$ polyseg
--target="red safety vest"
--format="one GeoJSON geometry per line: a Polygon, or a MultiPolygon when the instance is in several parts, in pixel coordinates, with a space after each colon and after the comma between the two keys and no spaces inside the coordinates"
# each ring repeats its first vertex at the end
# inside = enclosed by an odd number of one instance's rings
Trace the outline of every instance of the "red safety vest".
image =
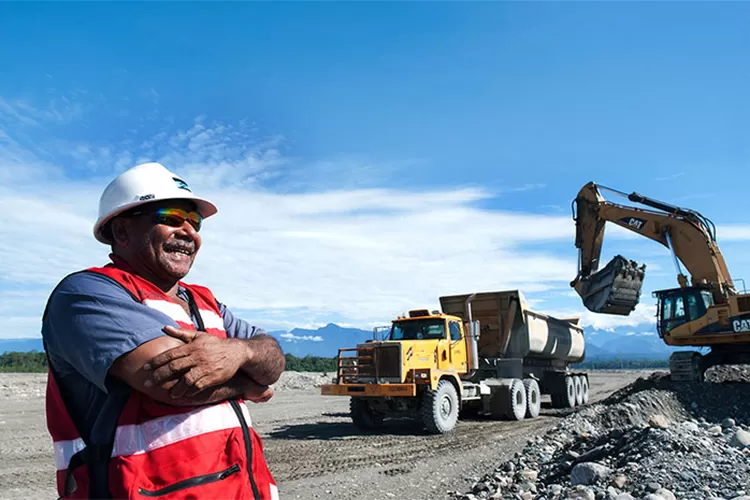
{"type": "MultiPolygon", "coordinates": [[[[248,411],[242,399],[198,407],[176,407],[161,403],[138,391],[130,391],[113,429],[113,440],[103,445],[88,446],[81,437],[69,413],[51,369],[48,378],[46,402],[47,424],[54,443],[58,493],[61,498],[87,498],[95,493],[89,482],[89,464],[108,460],[107,489],[112,498],[157,498],[170,499],[204,498],[278,500],[277,487],[264,458],[262,441],[252,427],[248,411]]],[[[136,300],[169,316],[185,329],[197,330],[190,317],[180,305],[147,280],[129,272],[127,266],[117,261],[102,268],[88,269],[109,277],[124,287],[136,300]]],[[[203,324],[199,325],[209,334],[226,338],[223,321],[214,296],[207,288],[179,283],[191,293],[203,324]]]]}

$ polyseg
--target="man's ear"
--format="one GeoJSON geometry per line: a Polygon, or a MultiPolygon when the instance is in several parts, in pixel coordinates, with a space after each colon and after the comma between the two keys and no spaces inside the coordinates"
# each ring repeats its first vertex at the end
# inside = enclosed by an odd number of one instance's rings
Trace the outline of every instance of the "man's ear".
{"type": "Polygon", "coordinates": [[[115,246],[127,247],[129,242],[130,237],[128,230],[128,224],[126,220],[120,218],[116,218],[111,221],[110,226],[110,230],[112,235],[112,239],[115,246]]]}

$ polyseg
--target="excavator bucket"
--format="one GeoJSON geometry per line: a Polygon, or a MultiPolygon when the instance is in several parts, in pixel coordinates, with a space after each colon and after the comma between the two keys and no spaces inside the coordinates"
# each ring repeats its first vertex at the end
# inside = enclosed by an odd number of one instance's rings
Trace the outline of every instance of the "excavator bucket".
{"type": "Polygon", "coordinates": [[[581,297],[586,308],[593,312],[598,313],[628,316],[632,312],[638,303],[645,273],[645,264],[641,265],[618,254],[602,269],[580,280],[575,287],[577,292],[581,297]]]}

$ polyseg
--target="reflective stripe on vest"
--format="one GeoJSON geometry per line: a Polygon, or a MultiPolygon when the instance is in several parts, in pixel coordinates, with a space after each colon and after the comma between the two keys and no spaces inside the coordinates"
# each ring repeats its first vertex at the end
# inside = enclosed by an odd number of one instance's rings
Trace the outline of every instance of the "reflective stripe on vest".
{"type": "MultiPolygon", "coordinates": [[[[151,308],[159,311],[173,319],[181,325],[193,326],[191,319],[182,306],[176,303],[163,300],[147,299],[142,303],[151,308]]],[[[203,321],[206,330],[210,329],[224,331],[224,325],[223,318],[211,310],[199,308],[199,312],[203,321]]]]}
{"type": "MultiPolygon", "coordinates": [[[[166,416],[147,421],[139,425],[125,425],[117,427],[114,445],[111,457],[141,454],[203,434],[216,431],[234,428],[239,428],[239,423],[236,415],[227,402],[184,413],[166,416]]],[[[54,448],[56,465],[58,470],[66,469],[72,456],[77,452],[84,448],[83,440],[79,438],[72,440],[54,442],[54,448]]],[[[251,421],[248,409],[243,404],[241,408],[249,427],[251,421]]]]}

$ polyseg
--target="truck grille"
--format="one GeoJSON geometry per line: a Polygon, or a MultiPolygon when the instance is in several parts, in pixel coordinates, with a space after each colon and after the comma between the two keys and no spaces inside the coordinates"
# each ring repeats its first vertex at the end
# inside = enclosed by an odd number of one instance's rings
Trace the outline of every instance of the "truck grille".
{"type": "Polygon", "coordinates": [[[401,382],[401,354],[399,345],[373,346],[361,346],[355,349],[339,349],[339,379],[344,383],[372,383],[380,381],[401,382]]]}

